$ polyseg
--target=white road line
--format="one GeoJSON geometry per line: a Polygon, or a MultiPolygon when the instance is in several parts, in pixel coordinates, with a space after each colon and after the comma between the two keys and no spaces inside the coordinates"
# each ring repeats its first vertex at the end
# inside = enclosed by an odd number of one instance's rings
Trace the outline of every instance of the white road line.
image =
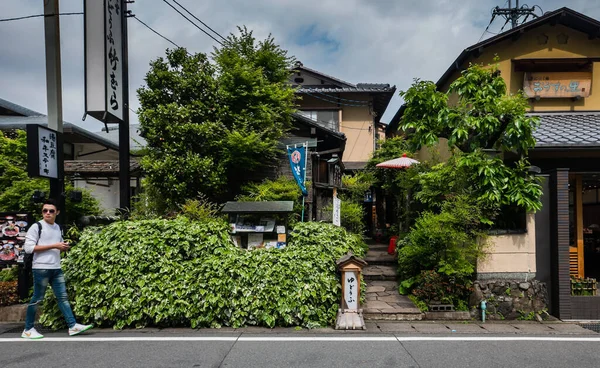
{"type": "Polygon", "coordinates": [[[446,337],[425,336],[413,337],[378,336],[348,336],[344,337],[328,336],[294,337],[275,336],[255,337],[243,337],[187,336],[172,337],[166,336],[162,337],[160,336],[98,337],[90,336],[88,337],[48,337],[38,340],[27,340],[20,338],[0,338],[0,343],[19,342],[97,342],[190,342],[198,341],[213,342],[231,342],[235,341],[242,342],[359,342],[378,341],[411,342],[443,341],[450,342],[469,342],[473,341],[494,342],[526,341],[553,342],[600,342],[600,337],[537,337],[515,336],[502,336],[498,337],[482,336],[446,337]]]}

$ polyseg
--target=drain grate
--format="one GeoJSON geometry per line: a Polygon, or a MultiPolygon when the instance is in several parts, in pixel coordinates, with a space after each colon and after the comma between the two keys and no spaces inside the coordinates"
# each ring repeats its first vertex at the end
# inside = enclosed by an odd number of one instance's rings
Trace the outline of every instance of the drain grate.
{"type": "Polygon", "coordinates": [[[429,310],[432,312],[439,312],[454,311],[454,306],[452,305],[440,304],[438,305],[431,305],[429,306],[429,310]]]}
{"type": "Polygon", "coordinates": [[[581,323],[580,326],[586,329],[593,331],[597,333],[600,333],[600,323],[581,323]]]}

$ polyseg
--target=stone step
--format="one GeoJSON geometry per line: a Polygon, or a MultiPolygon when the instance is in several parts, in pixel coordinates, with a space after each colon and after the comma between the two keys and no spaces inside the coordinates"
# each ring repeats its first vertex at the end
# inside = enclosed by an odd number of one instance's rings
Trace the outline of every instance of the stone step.
{"type": "Polygon", "coordinates": [[[388,245],[384,244],[371,244],[373,245],[369,245],[368,248],[369,250],[382,251],[386,251],[387,253],[388,245]]]}
{"type": "Polygon", "coordinates": [[[365,280],[382,280],[395,281],[397,273],[397,265],[384,265],[370,264],[365,267],[362,271],[365,280]]]}
{"type": "Polygon", "coordinates": [[[395,255],[391,255],[386,252],[388,251],[370,250],[366,253],[364,260],[370,265],[393,265],[397,264],[397,259],[395,255]]]}
{"type": "Polygon", "coordinates": [[[421,312],[415,313],[373,313],[369,312],[369,313],[363,311],[363,319],[366,321],[419,321],[423,319],[423,315],[421,312]]]}

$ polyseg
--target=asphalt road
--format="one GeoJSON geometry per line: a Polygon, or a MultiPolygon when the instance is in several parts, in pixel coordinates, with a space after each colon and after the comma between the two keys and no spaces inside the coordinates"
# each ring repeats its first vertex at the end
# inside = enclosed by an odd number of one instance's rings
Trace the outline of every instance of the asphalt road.
{"type": "Polygon", "coordinates": [[[258,334],[246,333],[222,333],[174,331],[149,333],[139,332],[112,333],[99,331],[79,337],[68,337],[64,332],[47,334],[45,339],[37,341],[22,341],[15,332],[0,334],[0,367],[246,367],[345,367],[441,367],[445,368],[472,367],[561,367],[600,367],[600,335],[531,336],[523,335],[450,335],[399,334],[389,333],[367,334],[309,333],[305,334],[289,333],[258,334]]]}

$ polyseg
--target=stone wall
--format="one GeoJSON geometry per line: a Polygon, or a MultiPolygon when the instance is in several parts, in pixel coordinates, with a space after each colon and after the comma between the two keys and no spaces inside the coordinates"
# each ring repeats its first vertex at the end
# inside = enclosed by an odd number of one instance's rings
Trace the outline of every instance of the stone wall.
{"type": "Polygon", "coordinates": [[[547,312],[548,302],[548,295],[545,283],[535,280],[531,280],[526,282],[513,280],[478,280],[474,282],[474,290],[470,298],[471,317],[475,319],[481,319],[480,302],[485,299],[487,303],[486,318],[492,320],[511,320],[520,319],[529,320],[549,317],[547,312]]]}

